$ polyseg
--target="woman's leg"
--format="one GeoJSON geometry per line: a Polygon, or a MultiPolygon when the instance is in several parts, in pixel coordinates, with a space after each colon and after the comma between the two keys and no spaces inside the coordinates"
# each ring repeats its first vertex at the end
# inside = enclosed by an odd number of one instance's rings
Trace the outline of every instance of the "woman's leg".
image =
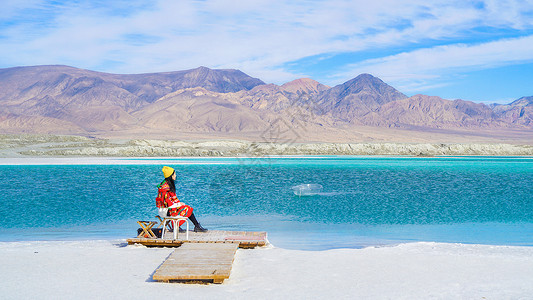
{"type": "Polygon", "coordinates": [[[189,221],[190,219],[195,226],[194,229],[195,232],[204,232],[208,230],[204,228],[199,224],[199,223],[194,215],[194,213],[191,213],[190,217],[189,215],[189,221]]]}
{"type": "Polygon", "coordinates": [[[193,212],[189,217],[189,220],[193,221],[192,222],[195,226],[195,227],[199,225],[199,224],[193,212]]]}

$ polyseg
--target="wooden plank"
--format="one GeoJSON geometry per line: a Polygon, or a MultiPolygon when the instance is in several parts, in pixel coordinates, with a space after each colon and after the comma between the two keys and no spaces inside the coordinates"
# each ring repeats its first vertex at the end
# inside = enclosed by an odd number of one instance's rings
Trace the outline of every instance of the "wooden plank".
{"type": "Polygon", "coordinates": [[[255,232],[233,231],[226,231],[212,230],[203,233],[189,232],[189,240],[185,240],[185,233],[180,233],[177,240],[173,240],[173,236],[172,233],[166,233],[164,238],[159,239],[136,238],[127,240],[129,244],[139,243],[148,246],[156,246],[163,247],[161,246],[177,247],[184,243],[238,243],[241,248],[252,248],[258,246],[265,246],[267,243],[267,236],[266,232],[255,232]]]}
{"type": "Polygon", "coordinates": [[[205,280],[211,280],[215,283],[220,283],[225,279],[229,278],[235,253],[239,244],[231,243],[185,243],[173,252],[156,271],[153,276],[153,280],[162,281],[205,280]]]}

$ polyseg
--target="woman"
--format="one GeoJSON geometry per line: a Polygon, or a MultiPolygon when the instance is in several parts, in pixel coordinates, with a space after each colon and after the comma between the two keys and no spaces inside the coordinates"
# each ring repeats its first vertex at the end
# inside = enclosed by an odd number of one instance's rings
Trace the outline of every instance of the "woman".
{"type": "MultiPolygon", "coordinates": [[[[156,200],[156,204],[160,211],[168,210],[167,216],[181,216],[189,218],[195,226],[194,229],[195,232],[206,232],[207,230],[200,225],[193,214],[193,208],[183,203],[177,198],[175,184],[176,174],[174,169],[165,165],[162,170],[165,178],[158,186],[158,194],[156,200]]],[[[179,221],[179,227],[186,221],[184,220],[179,221]]]]}

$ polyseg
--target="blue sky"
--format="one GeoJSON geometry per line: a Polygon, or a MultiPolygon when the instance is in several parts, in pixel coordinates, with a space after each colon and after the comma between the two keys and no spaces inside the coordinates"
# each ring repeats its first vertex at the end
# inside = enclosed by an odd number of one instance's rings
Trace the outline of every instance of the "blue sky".
{"type": "Polygon", "coordinates": [[[139,73],[184,70],[201,66],[238,69],[265,82],[280,84],[302,77],[309,77],[331,86],[340,84],[362,73],[373,74],[407,95],[422,94],[441,96],[446,99],[459,99],[490,103],[507,103],[524,96],[533,96],[533,0],[442,1],[396,0],[358,1],[338,0],[278,1],[274,0],[238,1],[216,0],[192,1],[164,0],[154,1],[134,0],[102,1],[75,0],[69,1],[3,0],[0,6],[0,68],[31,65],[60,64],[111,73],[139,73]]]}

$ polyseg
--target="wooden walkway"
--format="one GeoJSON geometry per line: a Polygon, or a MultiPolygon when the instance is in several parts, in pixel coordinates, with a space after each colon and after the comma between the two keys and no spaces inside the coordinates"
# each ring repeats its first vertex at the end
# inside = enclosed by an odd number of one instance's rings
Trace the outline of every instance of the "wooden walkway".
{"type": "Polygon", "coordinates": [[[173,252],[161,266],[156,271],[153,276],[153,280],[166,282],[175,281],[207,281],[215,283],[222,283],[224,279],[229,278],[235,253],[239,245],[236,243],[185,243],[173,252]]]}
{"type": "Polygon", "coordinates": [[[237,244],[241,248],[253,248],[257,246],[265,246],[267,243],[267,233],[265,232],[228,231],[210,230],[203,233],[198,233],[191,231],[189,233],[189,240],[185,240],[185,233],[178,233],[178,239],[174,240],[172,233],[167,232],[163,238],[133,238],[126,240],[130,244],[142,244],[147,246],[164,247],[178,247],[183,244],[196,243],[216,243],[237,244]]]}

